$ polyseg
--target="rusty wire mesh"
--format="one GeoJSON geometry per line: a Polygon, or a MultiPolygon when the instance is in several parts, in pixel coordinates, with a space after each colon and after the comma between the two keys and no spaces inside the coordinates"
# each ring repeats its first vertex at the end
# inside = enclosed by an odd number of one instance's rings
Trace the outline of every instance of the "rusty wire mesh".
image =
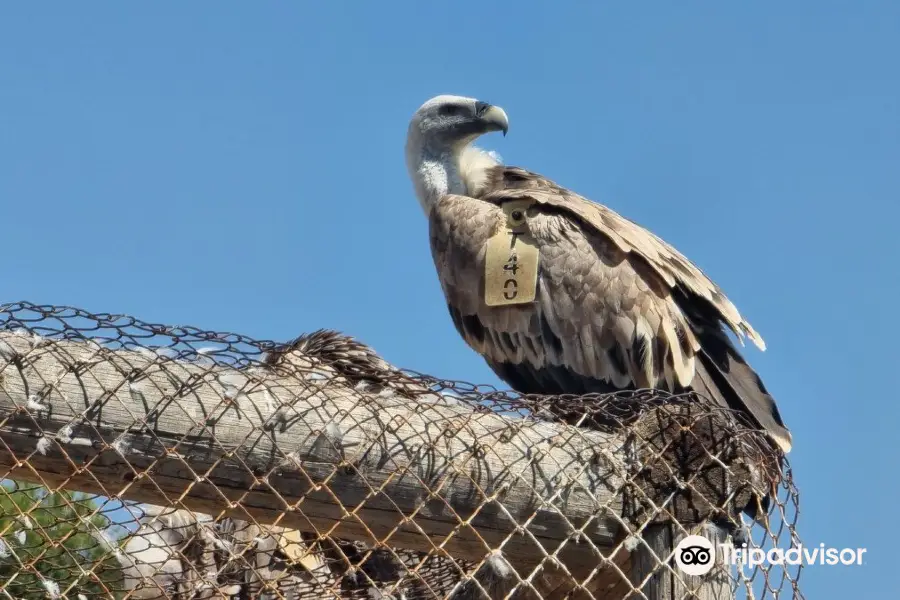
{"type": "Polygon", "coordinates": [[[586,397],[530,397],[395,369],[364,345],[334,332],[317,332],[286,344],[251,340],[239,335],[146,323],[125,315],[93,314],[74,308],[15,303],[0,308],[0,594],[13,598],[663,598],[800,598],[798,565],[719,565],[707,577],[689,578],[674,565],[675,541],[692,532],[748,549],[794,548],[798,496],[786,461],[739,418],[694,396],[645,391],[586,397]]]}

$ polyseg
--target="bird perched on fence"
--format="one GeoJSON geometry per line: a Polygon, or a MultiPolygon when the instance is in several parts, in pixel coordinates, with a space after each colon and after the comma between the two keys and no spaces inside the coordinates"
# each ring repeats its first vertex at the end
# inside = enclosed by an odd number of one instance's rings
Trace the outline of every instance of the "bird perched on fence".
{"type": "Polygon", "coordinates": [[[764,349],[763,340],[719,289],[696,265],[654,234],[604,206],[588,200],[533,172],[502,164],[497,156],[472,146],[475,139],[488,132],[507,131],[509,123],[503,108],[470,98],[442,95],[425,102],[411,118],[406,145],[406,161],[418,199],[428,218],[432,254],[454,324],[468,345],[481,354],[496,374],[520,393],[575,394],[654,388],[673,392],[694,391],[747,415],[786,453],[791,448],[791,437],[770,394],[727,335],[726,329],[764,349]]]}
{"type": "Polygon", "coordinates": [[[434,394],[426,383],[407,374],[380,357],[374,349],[352,337],[333,330],[322,329],[301,335],[290,342],[276,347],[269,351],[263,359],[263,364],[270,367],[291,366],[302,371],[311,372],[327,379],[338,377],[348,384],[370,393],[379,393],[387,390],[407,398],[420,398],[434,394]]]}

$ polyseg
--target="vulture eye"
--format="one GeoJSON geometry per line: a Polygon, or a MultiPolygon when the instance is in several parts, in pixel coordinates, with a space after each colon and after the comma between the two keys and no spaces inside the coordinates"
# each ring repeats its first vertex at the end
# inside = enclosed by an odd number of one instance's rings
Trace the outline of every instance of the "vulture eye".
{"type": "Polygon", "coordinates": [[[462,105],[447,104],[449,105],[444,105],[439,108],[439,114],[442,116],[460,116],[464,114],[466,109],[462,105]]]}

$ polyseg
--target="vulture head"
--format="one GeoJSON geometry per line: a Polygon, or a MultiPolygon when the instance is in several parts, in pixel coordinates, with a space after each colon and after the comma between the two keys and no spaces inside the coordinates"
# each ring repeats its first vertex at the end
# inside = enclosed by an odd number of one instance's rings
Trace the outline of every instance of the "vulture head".
{"type": "Polygon", "coordinates": [[[500,131],[505,135],[509,127],[508,117],[503,109],[486,102],[461,96],[439,95],[425,102],[414,114],[409,125],[406,147],[407,166],[420,202],[427,213],[434,202],[444,194],[463,194],[472,193],[482,180],[485,169],[500,163],[496,155],[485,152],[471,146],[472,142],[483,134],[500,131]]]}
{"type": "Polygon", "coordinates": [[[410,131],[435,142],[442,143],[449,147],[471,143],[474,139],[483,134],[496,131],[507,133],[509,123],[505,111],[501,108],[476,99],[449,95],[440,95],[425,102],[415,113],[410,124],[410,131]]]}

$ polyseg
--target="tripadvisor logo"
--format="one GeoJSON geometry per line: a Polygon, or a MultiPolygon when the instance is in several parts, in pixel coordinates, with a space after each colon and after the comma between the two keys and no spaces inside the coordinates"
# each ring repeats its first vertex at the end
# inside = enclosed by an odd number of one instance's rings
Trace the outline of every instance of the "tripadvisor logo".
{"type": "MultiPolygon", "coordinates": [[[[718,548],[722,556],[722,563],[726,565],[744,565],[752,568],[763,564],[776,565],[862,565],[866,548],[829,548],[821,544],[817,547],[805,547],[801,545],[785,550],[778,548],[772,548],[767,551],[761,548],[749,548],[745,545],[737,548],[730,544],[719,544],[718,548]]],[[[699,535],[689,535],[680,541],[675,549],[674,560],[679,569],[684,573],[691,576],[701,576],[711,571],[716,561],[716,549],[711,541],[699,535]]]]}
{"type": "Polygon", "coordinates": [[[676,547],[674,555],[675,562],[681,571],[690,576],[699,576],[708,573],[713,567],[715,563],[715,549],[712,543],[704,537],[696,535],[689,535],[680,541],[676,547]]]}

